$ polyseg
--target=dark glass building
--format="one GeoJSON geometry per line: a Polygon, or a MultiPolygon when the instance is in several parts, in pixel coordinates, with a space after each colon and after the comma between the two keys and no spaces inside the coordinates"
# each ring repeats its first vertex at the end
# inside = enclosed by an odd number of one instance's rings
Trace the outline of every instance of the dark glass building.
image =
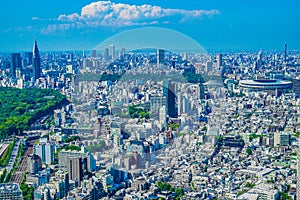
{"type": "Polygon", "coordinates": [[[16,78],[16,70],[17,68],[21,68],[22,66],[22,62],[20,53],[12,53],[11,56],[10,70],[11,76],[12,78],[16,78]]]}
{"type": "Polygon", "coordinates": [[[37,78],[38,79],[41,75],[41,70],[40,68],[41,64],[39,52],[36,40],[34,40],[33,55],[33,79],[35,82],[37,78]]]}
{"type": "Polygon", "coordinates": [[[166,96],[166,108],[168,116],[173,118],[177,117],[176,100],[176,93],[175,95],[176,89],[176,83],[174,82],[168,81],[164,81],[163,84],[163,95],[166,96]]]}

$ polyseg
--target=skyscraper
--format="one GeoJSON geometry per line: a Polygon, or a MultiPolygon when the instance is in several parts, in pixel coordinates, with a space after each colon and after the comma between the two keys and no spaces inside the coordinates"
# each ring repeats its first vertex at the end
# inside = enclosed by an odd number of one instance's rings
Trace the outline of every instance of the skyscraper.
{"type": "Polygon", "coordinates": [[[218,54],[217,57],[217,68],[221,68],[222,64],[223,60],[222,62],[222,54],[218,54]]]}
{"type": "Polygon", "coordinates": [[[176,83],[168,80],[167,80],[163,82],[163,94],[166,98],[166,108],[167,114],[171,117],[177,117],[176,106],[176,101],[175,103],[176,97],[176,83]]]}
{"type": "Polygon", "coordinates": [[[22,60],[22,68],[25,69],[26,69],[27,66],[32,65],[32,61],[33,53],[31,52],[25,52],[24,56],[22,60]]]}
{"type": "Polygon", "coordinates": [[[25,59],[27,60],[27,64],[30,65],[32,64],[33,54],[33,52],[25,52],[25,59]]]}
{"type": "Polygon", "coordinates": [[[21,56],[20,53],[12,53],[11,56],[10,70],[11,76],[12,78],[16,78],[16,70],[17,68],[21,68],[22,66],[21,56]]]}
{"type": "Polygon", "coordinates": [[[213,63],[211,61],[207,61],[206,64],[206,71],[207,73],[212,72],[213,67],[213,63]]]}
{"type": "Polygon", "coordinates": [[[69,175],[69,180],[75,181],[73,180],[77,179],[79,184],[80,186],[83,176],[82,158],[80,157],[67,157],[67,168],[69,175]]]}
{"type": "Polygon", "coordinates": [[[162,64],[164,64],[164,50],[162,49],[157,49],[157,67],[158,67],[162,64]]]}
{"type": "Polygon", "coordinates": [[[109,44],[109,54],[112,60],[116,59],[115,58],[115,47],[112,43],[110,46],[109,44]]]}
{"type": "Polygon", "coordinates": [[[263,59],[262,61],[263,56],[263,52],[260,50],[257,57],[257,69],[260,69],[263,64],[263,59]]]}
{"type": "Polygon", "coordinates": [[[95,58],[97,55],[97,54],[96,50],[92,50],[91,57],[95,58]]]}
{"type": "Polygon", "coordinates": [[[104,58],[107,60],[109,60],[109,48],[105,48],[104,54],[104,58]]]}
{"type": "Polygon", "coordinates": [[[126,50],[124,49],[126,48],[122,48],[121,51],[121,58],[124,59],[126,50]]]}
{"type": "Polygon", "coordinates": [[[36,155],[37,155],[42,159],[42,163],[51,164],[53,161],[54,163],[54,145],[47,142],[41,141],[41,143],[34,146],[34,150],[36,155]]]}
{"type": "Polygon", "coordinates": [[[161,125],[165,125],[167,121],[166,118],[167,120],[166,106],[161,106],[159,109],[159,122],[161,125]]]}
{"type": "Polygon", "coordinates": [[[34,42],[33,53],[33,79],[35,82],[37,78],[38,79],[41,75],[40,65],[41,65],[40,57],[38,48],[37,43],[35,38],[34,42]]]}
{"type": "Polygon", "coordinates": [[[182,93],[178,93],[177,96],[177,105],[178,103],[177,108],[177,113],[179,117],[182,113],[182,102],[183,96],[182,98],[182,93]]]}
{"type": "Polygon", "coordinates": [[[287,59],[287,44],[284,44],[284,63],[286,63],[287,59]]]}

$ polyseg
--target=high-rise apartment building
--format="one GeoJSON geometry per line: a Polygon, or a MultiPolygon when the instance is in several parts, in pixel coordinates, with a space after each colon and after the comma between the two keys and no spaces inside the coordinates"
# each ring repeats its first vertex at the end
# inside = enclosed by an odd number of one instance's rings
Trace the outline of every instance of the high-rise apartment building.
{"type": "Polygon", "coordinates": [[[42,163],[51,164],[53,161],[54,163],[54,145],[48,142],[49,141],[45,142],[43,141],[38,144],[34,146],[34,150],[35,154],[39,156],[41,158],[42,162],[42,163]]]}
{"type": "Polygon", "coordinates": [[[78,182],[80,186],[83,178],[83,162],[82,164],[83,159],[80,157],[67,157],[67,168],[69,175],[69,180],[75,181],[76,179],[78,182]]]}

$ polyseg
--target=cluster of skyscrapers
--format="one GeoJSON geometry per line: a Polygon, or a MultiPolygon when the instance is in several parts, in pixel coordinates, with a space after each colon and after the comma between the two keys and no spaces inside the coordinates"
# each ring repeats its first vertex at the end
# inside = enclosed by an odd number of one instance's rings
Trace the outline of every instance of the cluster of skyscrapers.
{"type": "Polygon", "coordinates": [[[32,81],[33,83],[38,79],[41,77],[41,60],[39,51],[36,39],[34,40],[33,51],[31,52],[25,52],[23,56],[24,57],[21,57],[21,53],[11,53],[11,60],[8,64],[10,67],[10,74],[12,79],[14,80],[19,79],[23,79],[32,81]]]}

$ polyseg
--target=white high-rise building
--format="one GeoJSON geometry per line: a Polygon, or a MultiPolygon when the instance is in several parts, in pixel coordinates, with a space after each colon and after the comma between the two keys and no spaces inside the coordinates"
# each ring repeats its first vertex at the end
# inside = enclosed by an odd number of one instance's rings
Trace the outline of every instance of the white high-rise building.
{"type": "Polygon", "coordinates": [[[257,68],[260,69],[263,64],[263,59],[262,61],[263,57],[263,52],[260,50],[257,57],[257,68]]]}
{"type": "Polygon", "coordinates": [[[167,121],[167,117],[166,106],[161,106],[159,109],[159,122],[161,125],[165,125],[167,121]]]}
{"type": "Polygon", "coordinates": [[[177,96],[178,102],[178,115],[189,113],[190,109],[190,101],[186,95],[182,95],[180,92],[177,96]]]}
{"type": "Polygon", "coordinates": [[[110,46],[109,44],[109,55],[113,61],[115,58],[115,47],[112,43],[110,46]]]}
{"type": "Polygon", "coordinates": [[[222,54],[218,54],[217,57],[217,68],[219,69],[223,66],[222,62],[223,64],[222,54]]]}
{"type": "Polygon", "coordinates": [[[187,97],[185,95],[182,100],[182,113],[189,113],[190,103],[187,97]]]}
{"type": "Polygon", "coordinates": [[[179,115],[183,114],[182,113],[182,95],[183,94],[179,93],[177,94],[178,108],[177,106],[178,114],[179,115]]]}
{"type": "Polygon", "coordinates": [[[54,144],[52,144],[47,141],[42,140],[40,143],[34,146],[34,151],[36,155],[40,156],[42,163],[48,164],[52,164],[50,163],[54,162],[54,153],[55,149],[54,148],[54,144]]]}

